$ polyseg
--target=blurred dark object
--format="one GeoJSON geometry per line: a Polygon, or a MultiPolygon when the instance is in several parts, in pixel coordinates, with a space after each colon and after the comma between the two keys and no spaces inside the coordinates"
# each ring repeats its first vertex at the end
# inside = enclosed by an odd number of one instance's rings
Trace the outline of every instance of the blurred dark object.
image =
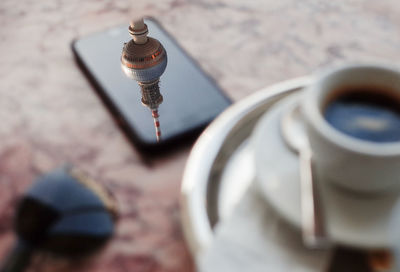
{"type": "Polygon", "coordinates": [[[374,272],[369,265],[368,256],[367,252],[361,250],[353,249],[342,247],[338,247],[334,252],[329,268],[327,272],[374,272]]]}
{"type": "Polygon", "coordinates": [[[117,214],[116,209],[116,202],[110,193],[83,173],[71,167],[67,166],[56,170],[39,178],[20,200],[16,213],[14,226],[18,239],[14,248],[3,264],[0,272],[22,271],[28,266],[33,250],[37,249],[44,250],[60,255],[70,257],[83,257],[99,249],[112,235],[117,214]]]}

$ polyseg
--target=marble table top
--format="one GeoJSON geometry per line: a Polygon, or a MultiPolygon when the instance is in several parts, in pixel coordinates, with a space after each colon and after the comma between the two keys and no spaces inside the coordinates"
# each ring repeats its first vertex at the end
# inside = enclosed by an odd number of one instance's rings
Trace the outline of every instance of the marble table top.
{"type": "Polygon", "coordinates": [[[6,255],[15,238],[12,229],[13,208],[19,196],[32,182],[36,176],[66,162],[77,165],[114,191],[119,204],[121,215],[114,238],[102,251],[92,258],[76,262],[70,262],[39,254],[34,257],[31,271],[167,271],[194,271],[193,263],[182,235],[178,200],[182,173],[190,148],[186,147],[161,158],[150,160],[142,157],[120,131],[75,63],[70,46],[72,39],[128,22],[132,17],[147,15],[156,17],[164,26],[216,81],[231,98],[236,101],[267,85],[297,76],[307,75],[319,68],[347,61],[381,61],[398,62],[400,49],[400,7],[397,1],[349,0],[326,1],[320,0],[243,1],[237,0],[131,0],[62,1],[2,0],[0,4],[0,213],[0,259],[6,255]]]}

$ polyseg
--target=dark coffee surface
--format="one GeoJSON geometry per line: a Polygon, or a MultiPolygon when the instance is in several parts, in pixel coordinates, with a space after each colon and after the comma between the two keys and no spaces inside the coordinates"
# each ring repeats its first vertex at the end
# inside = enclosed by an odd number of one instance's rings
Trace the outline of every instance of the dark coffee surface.
{"type": "Polygon", "coordinates": [[[337,96],[331,99],[325,108],[324,115],[325,119],[334,127],[338,130],[346,134],[363,140],[375,142],[393,142],[400,141],[400,98],[390,94],[388,91],[376,89],[361,88],[359,89],[351,89],[339,91],[337,96]]]}

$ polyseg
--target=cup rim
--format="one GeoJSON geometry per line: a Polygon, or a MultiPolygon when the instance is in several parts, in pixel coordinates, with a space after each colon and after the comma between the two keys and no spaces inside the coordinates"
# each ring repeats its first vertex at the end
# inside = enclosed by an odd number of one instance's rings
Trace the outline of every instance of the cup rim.
{"type": "Polygon", "coordinates": [[[332,127],[324,118],[320,110],[318,101],[320,89],[322,88],[323,84],[329,77],[334,76],[335,73],[346,70],[349,72],[362,69],[374,69],[398,74],[400,83],[400,67],[391,64],[381,63],[350,63],[348,64],[343,64],[323,71],[317,75],[316,80],[307,88],[303,97],[302,109],[309,124],[326,140],[337,146],[355,153],[371,156],[389,157],[400,156],[400,142],[376,143],[369,141],[359,139],[350,136],[332,127]]]}

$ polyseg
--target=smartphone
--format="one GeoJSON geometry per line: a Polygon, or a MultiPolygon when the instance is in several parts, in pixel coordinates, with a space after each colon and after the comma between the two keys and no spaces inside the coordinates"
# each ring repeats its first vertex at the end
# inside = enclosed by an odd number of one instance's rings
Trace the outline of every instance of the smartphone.
{"type": "Polygon", "coordinates": [[[160,78],[160,91],[163,97],[163,103],[158,107],[159,118],[162,135],[161,140],[157,141],[151,110],[141,104],[141,95],[140,88],[137,82],[127,77],[121,69],[121,56],[124,43],[128,42],[131,38],[128,31],[128,24],[72,41],[72,49],[78,63],[119,124],[138,148],[144,150],[150,150],[163,148],[174,145],[183,140],[197,135],[219,114],[231,104],[230,98],[225,96],[214,80],[207,75],[199,66],[160,25],[157,21],[148,17],[145,21],[148,27],[149,36],[159,40],[166,50],[168,61],[166,69],[160,78]]]}

